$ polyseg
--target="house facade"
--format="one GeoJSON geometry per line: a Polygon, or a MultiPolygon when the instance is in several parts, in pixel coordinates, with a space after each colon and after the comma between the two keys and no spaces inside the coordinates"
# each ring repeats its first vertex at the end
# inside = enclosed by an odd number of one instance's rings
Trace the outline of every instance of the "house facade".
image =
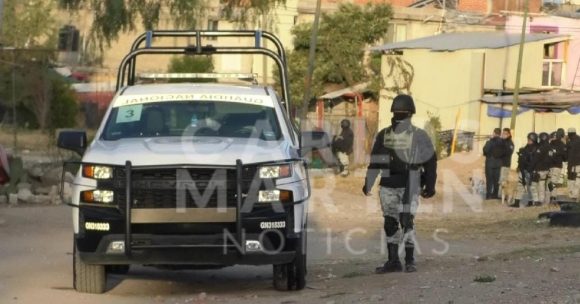
{"type": "MultiPolygon", "coordinates": [[[[389,44],[374,48],[375,51],[382,52],[382,71],[385,82],[385,88],[381,93],[379,108],[379,129],[390,125],[390,105],[397,92],[411,94],[416,102],[417,112],[414,122],[421,127],[432,116],[438,116],[442,124],[442,130],[458,129],[473,132],[477,135],[488,135],[495,127],[510,127],[510,121],[511,102],[516,78],[520,35],[497,32],[481,33],[453,33],[389,44]],[[488,95],[494,96],[485,102],[481,98],[488,95]],[[497,100],[495,96],[504,96],[497,100]]],[[[522,93],[527,93],[547,91],[546,87],[542,85],[545,77],[543,70],[546,49],[567,49],[569,37],[565,35],[543,34],[531,34],[526,36],[521,78],[522,93]]],[[[548,108],[538,108],[536,100],[541,96],[535,95],[532,101],[532,95],[522,95],[522,100],[530,103],[518,110],[528,110],[517,116],[516,134],[526,134],[532,131],[555,131],[556,127],[579,127],[580,117],[568,112],[562,103],[563,110],[557,113],[548,108]]]]}
{"type": "MultiPolygon", "coordinates": [[[[548,33],[569,35],[571,39],[567,47],[550,48],[549,45],[545,52],[543,70],[545,76],[542,86],[576,90],[580,90],[580,30],[580,19],[570,18],[548,15],[530,17],[527,22],[526,33],[548,33]]],[[[520,33],[523,22],[523,16],[519,15],[509,15],[506,21],[506,32],[511,33],[520,33]]]]}

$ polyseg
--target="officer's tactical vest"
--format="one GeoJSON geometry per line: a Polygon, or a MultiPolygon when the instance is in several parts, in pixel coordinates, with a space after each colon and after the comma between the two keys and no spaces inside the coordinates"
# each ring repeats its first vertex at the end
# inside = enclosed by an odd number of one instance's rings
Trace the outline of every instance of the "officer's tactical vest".
{"type": "Polygon", "coordinates": [[[392,129],[392,127],[388,127],[385,132],[383,144],[385,148],[389,151],[390,157],[390,161],[393,162],[399,161],[404,163],[405,166],[414,162],[414,155],[411,155],[413,148],[413,140],[416,128],[413,126],[407,130],[397,134],[392,129]]]}

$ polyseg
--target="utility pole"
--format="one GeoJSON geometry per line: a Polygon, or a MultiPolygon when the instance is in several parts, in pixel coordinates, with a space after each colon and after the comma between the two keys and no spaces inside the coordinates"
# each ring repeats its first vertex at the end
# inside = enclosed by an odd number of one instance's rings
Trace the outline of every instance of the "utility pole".
{"type": "Polygon", "coordinates": [[[4,5],[4,0],[0,0],[0,36],[2,32],[3,19],[4,5]]]}
{"type": "Polygon", "coordinates": [[[16,62],[15,49],[13,49],[12,52],[12,60],[13,62],[12,67],[12,71],[11,75],[12,79],[12,91],[11,89],[13,119],[13,144],[14,154],[16,154],[18,150],[17,145],[17,132],[18,127],[17,123],[17,119],[16,92],[16,84],[15,86],[16,78],[16,62]]]}
{"type": "Polygon", "coordinates": [[[308,104],[311,98],[311,91],[313,74],[314,70],[315,56],[317,41],[319,22],[321,11],[321,0],[317,0],[316,5],[315,17],[311,33],[309,51],[308,66],[306,78],[302,109],[301,112],[301,119],[300,128],[302,125],[302,120],[307,118],[307,114],[308,108],[308,104]]]}
{"type": "Polygon", "coordinates": [[[512,109],[510,126],[512,137],[515,137],[516,117],[518,109],[520,88],[522,69],[523,54],[524,54],[525,39],[527,28],[527,22],[529,6],[529,0],[524,0],[524,10],[523,21],[519,51],[518,62],[516,76],[516,80],[512,104],[512,109]]]}

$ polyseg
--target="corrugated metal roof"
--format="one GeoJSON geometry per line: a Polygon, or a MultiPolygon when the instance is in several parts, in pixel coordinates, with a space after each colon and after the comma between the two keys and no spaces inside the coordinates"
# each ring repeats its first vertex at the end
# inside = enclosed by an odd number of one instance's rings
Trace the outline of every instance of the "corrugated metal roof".
{"type": "MultiPolygon", "coordinates": [[[[455,51],[465,49],[493,49],[502,48],[518,44],[521,38],[521,34],[508,34],[504,32],[463,32],[461,33],[448,33],[427,37],[387,44],[371,48],[372,51],[382,51],[406,49],[429,49],[433,51],[455,51]]],[[[531,42],[559,38],[563,41],[570,38],[566,35],[544,34],[527,34],[525,42],[531,42]]]]}

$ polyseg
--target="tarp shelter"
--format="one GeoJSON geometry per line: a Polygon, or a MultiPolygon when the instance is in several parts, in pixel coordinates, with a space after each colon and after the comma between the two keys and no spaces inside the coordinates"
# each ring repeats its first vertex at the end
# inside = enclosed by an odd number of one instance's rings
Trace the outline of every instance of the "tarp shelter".
{"type": "MultiPolygon", "coordinates": [[[[516,139],[518,147],[525,144],[525,135],[529,132],[551,132],[559,128],[580,127],[580,92],[562,91],[549,91],[545,92],[524,94],[520,95],[516,118],[516,128],[517,132],[516,139]]],[[[488,122],[485,126],[482,126],[482,130],[490,132],[494,127],[498,127],[497,123],[499,119],[499,127],[510,127],[512,109],[513,95],[505,95],[501,96],[491,95],[486,95],[481,98],[482,106],[485,110],[480,120],[488,122]]]]}

